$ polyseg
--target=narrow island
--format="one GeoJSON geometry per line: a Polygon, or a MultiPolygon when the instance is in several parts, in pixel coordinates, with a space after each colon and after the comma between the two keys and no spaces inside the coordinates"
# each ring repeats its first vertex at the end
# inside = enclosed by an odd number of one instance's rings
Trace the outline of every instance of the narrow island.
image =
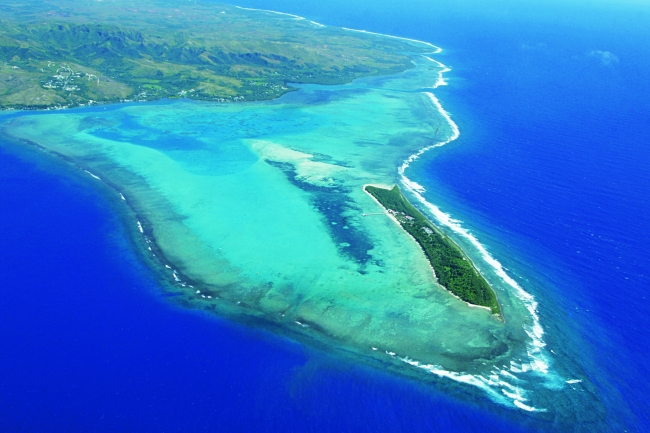
{"type": "Polygon", "coordinates": [[[375,198],[399,223],[402,228],[420,245],[433,268],[440,285],[469,304],[489,308],[491,312],[502,320],[502,315],[496,294],[474,266],[471,261],[453,241],[436,227],[403,196],[396,184],[391,190],[368,185],[364,189],[375,198]]]}

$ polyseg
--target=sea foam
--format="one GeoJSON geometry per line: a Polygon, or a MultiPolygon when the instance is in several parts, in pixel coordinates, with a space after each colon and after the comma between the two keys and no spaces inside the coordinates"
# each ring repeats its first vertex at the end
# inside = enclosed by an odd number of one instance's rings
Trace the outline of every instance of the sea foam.
{"type": "Polygon", "coordinates": [[[438,54],[442,52],[442,48],[425,41],[402,37],[390,35],[363,30],[347,28],[346,27],[342,27],[343,30],[350,31],[358,32],[368,34],[390,38],[395,39],[402,40],[410,42],[422,44],[429,47],[435,49],[431,54],[438,54]]]}
{"type": "Polygon", "coordinates": [[[234,6],[237,8],[243,10],[255,11],[260,12],[271,13],[290,17],[296,20],[304,20],[310,23],[319,27],[324,27],[326,26],[322,24],[311,20],[308,20],[305,18],[297,15],[281,12],[270,10],[259,9],[253,8],[249,8],[238,6],[234,6]]]}
{"type": "MultiPolygon", "coordinates": [[[[396,36],[362,30],[342,27],[343,30],[357,32],[401,40],[424,45],[433,49],[434,51],[430,54],[439,54],[443,49],[428,42],[427,42],[410,38],[396,36]]],[[[243,10],[277,14],[289,17],[298,20],[303,20],[319,27],[326,27],[325,25],[298,15],[282,12],[271,10],[244,7],[240,6],[234,6],[237,8],[243,10]]],[[[428,59],[437,63],[434,59],[428,59]]],[[[451,71],[449,69],[443,72],[451,71]]]]}
{"type": "Polygon", "coordinates": [[[434,63],[439,67],[438,76],[436,81],[432,87],[435,89],[439,87],[448,85],[448,82],[444,79],[444,74],[451,71],[451,69],[442,63],[425,55],[424,58],[434,63]]]}
{"type": "MultiPolygon", "coordinates": [[[[518,382],[522,380],[516,374],[535,374],[544,377],[549,373],[551,360],[545,350],[544,333],[537,310],[538,304],[534,297],[523,289],[506,271],[502,264],[489,253],[484,245],[456,219],[425,199],[423,195],[426,191],[423,186],[408,178],[405,173],[411,163],[429,150],[444,146],[460,137],[460,129],[433,93],[423,92],[438,112],[445,120],[451,132],[448,138],[425,147],[408,157],[397,170],[401,182],[440,224],[448,228],[471,244],[499,278],[509,286],[516,297],[521,301],[528,311],[531,318],[531,324],[522,326],[530,339],[527,345],[527,361],[519,363],[512,361],[509,367],[502,369],[495,367],[495,371],[489,377],[449,371],[439,366],[422,364],[409,358],[399,358],[415,367],[423,369],[438,376],[475,386],[483,390],[496,402],[528,411],[545,411],[523,403],[527,400],[525,390],[505,380],[518,382]]],[[[448,84],[443,75],[452,70],[442,63],[425,55],[424,58],[434,63],[439,68],[438,77],[432,88],[434,89],[448,84]]],[[[557,381],[555,377],[546,380],[548,387],[553,387],[557,381]]]]}
{"type": "Polygon", "coordinates": [[[85,172],[87,173],[92,177],[98,180],[101,180],[101,178],[87,170],[84,169],[85,172]]]}

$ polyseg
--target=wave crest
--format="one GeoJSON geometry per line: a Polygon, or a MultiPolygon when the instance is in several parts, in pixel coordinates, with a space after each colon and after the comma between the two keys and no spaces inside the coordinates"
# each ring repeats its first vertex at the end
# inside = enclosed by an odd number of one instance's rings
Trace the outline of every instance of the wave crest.
{"type": "MultiPolygon", "coordinates": [[[[537,309],[538,304],[533,295],[525,291],[506,271],[502,264],[488,252],[485,246],[456,219],[425,199],[423,195],[426,191],[422,185],[408,178],[405,174],[411,163],[428,151],[446,145],[460,137],[460,129],[433,93],[423,92],[447,123],[451,133],[448,138],[425,147],[408,157],[398,169],[400,182],[426,209],[437,221],[470,243],[496,275],[512,289],[512,293],[523,303],[531,318],[531,324],[522,326],[530,339],[527,348],[528,361],[519,364],[513,361],[507,370],[496,367],[489,377],[449,371],[434,365],[425,365],[406,357],[401,360],[415,367],[423,369],[433,374],[478,387],[486,392],[493,401],[527,411],[545,411],[523,403],[527,400],[525,390],[504,380],[517,381],[521,380],[516,374],[532,373],[544,377],[549,373],[551,360],[545,351],[544,332],[537,309]]],[[[451,70],[448,66],[425,55],[424,58],[436,64],[440,69],[436,83],[431,87],[435,89],[448,84],[443,75],[451,70]]]]}

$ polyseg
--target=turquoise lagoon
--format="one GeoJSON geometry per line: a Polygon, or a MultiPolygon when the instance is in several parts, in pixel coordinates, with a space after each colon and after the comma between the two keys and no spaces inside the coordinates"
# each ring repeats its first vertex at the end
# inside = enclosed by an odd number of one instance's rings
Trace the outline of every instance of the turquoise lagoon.
{"type": "MultiPolygon", "coordinates": [[[[112,188],[108,192],[122,202],[142,251],[166,278],[168,289],[180,303],[243,321],[254,320],[264,326],[331,347],[409,375],[442,383],[460,382],[481,388],[496,403],[529,412],[552,413],[552,406],[573,404],[571,395],[554,391],[580,389],[585,397],[594,391],[578,368],[557,364],[545,347],[543,326],[537,316],[535,299],[524,291],[479,244],[478,240],[424,199],[418,184],[408,179],[408,163],[423,150],[441,146],[457,138],[459,130],[434,95],[448,69],[430,53],[413,55],[414,68],[394,76],[369,78],[338,86],[305,85],[273,102],[222,104],[182,100],[85,108],[53,113],[20,113],[4,120],[2,130],[6,136],[35,145],[66,160],[112,188]],[[391,185],[399,182],[416,204],[465,248],[469,256],[496,290],[506,322],[498,321],[482,308],[471,308],[436,284],[435,278],[421,250],[362,189],[365,184],[391,185]]],[[[432,47],[413,42],[414,46],[425,52],[432,47]]]]}

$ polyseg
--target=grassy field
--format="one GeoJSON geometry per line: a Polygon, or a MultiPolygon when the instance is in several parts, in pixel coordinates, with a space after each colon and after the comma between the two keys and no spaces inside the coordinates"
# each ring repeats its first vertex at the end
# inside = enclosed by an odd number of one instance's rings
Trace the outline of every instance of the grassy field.
{"type": "Polygon", "coordinates": [[[0,5],[0,108],[31,109],[70,107],[98,103],[179,97],[226,102],[273,99],[291,90],[291,82],[330,84],[340,84],[364,76],[389,74],[403,71],[411,66],[410,59],[399,52],[417,50],[416,46],[394,39],[384,38],[322,26],[304,19],[264,12],[247,10],[225,5],[159,1],[128,2],[121,0],[94,2],[59,0],[50,2],[20,0],[0,5]]]}
{"type": "Polygon", "coordinates": [[[366,185],[365,190],[378,200],[386,210],[396,218],[404,230],[408,232],[423,249],[432,266],[441,285],[464,301],[474,305],[487,307],[496,315],[501,316],[501,311],[495,293],[471,262],[457,245],[448,237],[441,232],[421,213],[411,205],[401,193],[396,185],[391,190],[366,185]]]}

